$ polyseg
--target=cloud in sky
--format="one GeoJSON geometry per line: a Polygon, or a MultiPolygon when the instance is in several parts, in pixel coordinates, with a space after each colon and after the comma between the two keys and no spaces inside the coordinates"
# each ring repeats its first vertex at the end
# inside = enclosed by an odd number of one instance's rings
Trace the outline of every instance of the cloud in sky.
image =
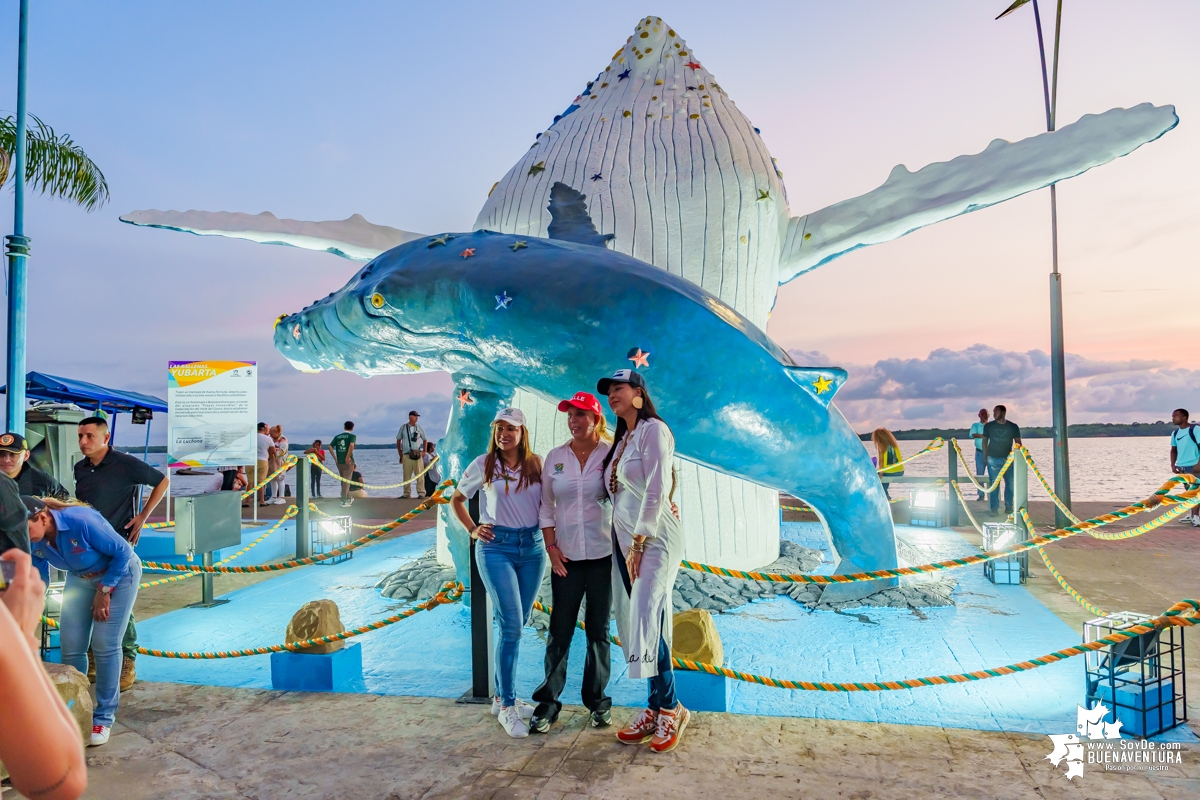
{"type": "MultiPolygon", "coordinates": [[[[1027,425],[1050,424],[1050,356],[1042,350],[1016,352],[976,343],[962,350],[938,348],[924,358],[887,358],[870,365],[843,364],[850,376],[835,402],[855,427],[919,427],[967,424],[979,408],[989,408],[998,403],[1008,405],[1010,416],[1027,425]]],[[[1171,368],[1171,362],[1146,360],[1100,360],[1067,353],[1069,419],[1074,422],[1112,422],[1166,419],[1175,407],[1200,406],[1200,370],[1171,368]]],[[[821,351],[788,351],[799,364],[832,364],[837,362],[821,351]]]]}

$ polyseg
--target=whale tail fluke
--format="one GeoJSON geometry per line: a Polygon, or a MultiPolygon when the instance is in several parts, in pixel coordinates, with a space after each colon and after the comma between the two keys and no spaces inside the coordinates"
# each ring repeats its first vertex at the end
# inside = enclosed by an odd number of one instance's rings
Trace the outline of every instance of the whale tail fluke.
{"type": "Polygon", "coordinates": [[[584,195],[561,182],[555,182],[551,189],[548,209],[551,214],[552,220],[548,228],[550,238],[582,244],[604,247],[614,238],[614,234],[599,234],[588,212],[584,195]]]}

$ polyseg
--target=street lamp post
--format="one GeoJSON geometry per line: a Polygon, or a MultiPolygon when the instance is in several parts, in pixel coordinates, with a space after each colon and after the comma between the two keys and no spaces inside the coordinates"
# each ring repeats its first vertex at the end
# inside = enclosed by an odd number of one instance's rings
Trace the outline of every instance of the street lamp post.
{"type": "MultiPolygon", "coordinates": [[[[1054,433],[1054,491],[1069,509],[1071,503],[1068,442],[1068,432],[1062,302],[1062,277],[1058,268],[1058,247],[1056,185],[1051,183],[1050,190],[1052,262],[1050,281],[1052,410],[1054,433]]],[[[1038,0],[1032,0],[1041,64],[1047,131],[1054,131],[1062,8],[1062,0],[1057,1],[1052,69],[1048,76],[1045,49],[1038,0]]],[[[1056,527],[1063,527],[1070,523],[1064,513],[1055,506],[1056,527]]],[[[1017,0],[996,19],[1012,12],[1030,0],[1017,0]]]]}
{"type": "Polygon", "coordinates": [[[7,373],[7,430],[23,435],[25,431],[26,379],[27,278],[27,260],[29,252],[29,238],[24,235],[23,224],[27,145],[26,105],[27,43],[28,29],[28,0],[20,1],[16,136],[13,233],[5,238],[8,263],[7,373]]]}

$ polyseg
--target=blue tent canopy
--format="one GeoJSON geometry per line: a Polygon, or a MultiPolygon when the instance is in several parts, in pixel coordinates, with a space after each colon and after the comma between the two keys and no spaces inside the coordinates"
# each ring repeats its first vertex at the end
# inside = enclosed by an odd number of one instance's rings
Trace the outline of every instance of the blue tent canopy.
{"type": "MultiPolygon", "coordinates": [[[[54,376],[32,371],[26,375],[26,391],[28,399],[72,403],[87,408],[101,408],[111,413],[132,413],[135,407],[142,407],[158,412],[168,412],[168,404],[159,398],[134,392],[110,389],[88,382],[54,376]]],[[[0,393],[6,393],[7,386],[0,388],[0,393]]]]}

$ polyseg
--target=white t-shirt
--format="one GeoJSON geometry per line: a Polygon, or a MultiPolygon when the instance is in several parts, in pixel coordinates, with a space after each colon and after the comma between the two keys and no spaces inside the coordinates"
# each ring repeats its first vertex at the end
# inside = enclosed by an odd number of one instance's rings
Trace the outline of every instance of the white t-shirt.
{"type": "Polygon", "coordinates": [[[1200,424],[1190,429],[1188,428],[1178,428],[1172,433],[1171,440],[1172,446],[1176,448],[1176,467],[1187,467],[1194,466],[1200,459],[1200,448],[1192,438],[1192,434],[1200,441],[1200,424]]]}
{"type": "Polygon", "coordinates": [[[612,512],[603,478],[603,460],[611,446],[601,441],[590,455],[583,469],[568,442],[549,451],[543,465],[540,522],[542,528],[554,527],[558,548],[569,561],[600,559],[612,553],[611,525],[612,512]]]}
{"type": "Polygon", "coordinates": [[[269,451],[274,443],[272,438],[268,434],[259,433],[257,436],[257,461],[265,461],[269,460],[269,451]]]}
{"type": "Polygon", "coordinates": [[[482,490],[479,517],[480,523],[512,528],[529,528],[538,526],[541,501],[541,486],[535,483],[517,490],[517,485],[520,478],[520,469],[507,473],[499,463],[497,472],[506,473],[507,480],[499,476],[489,485],[484,485],[484,455],[474,459],[464,472],[457,488],[465,496],[469,498],[482,490]]]}
{"type": "Polygon", "coordinates": [[[976,434],[980,434],[980,438],[974,438],[975,449],[981,451],[983,446],[982,433],[983,435],[984,425],[980,422],[976,422],[971,425],[969,433],[973,436],[976,434]]]}

